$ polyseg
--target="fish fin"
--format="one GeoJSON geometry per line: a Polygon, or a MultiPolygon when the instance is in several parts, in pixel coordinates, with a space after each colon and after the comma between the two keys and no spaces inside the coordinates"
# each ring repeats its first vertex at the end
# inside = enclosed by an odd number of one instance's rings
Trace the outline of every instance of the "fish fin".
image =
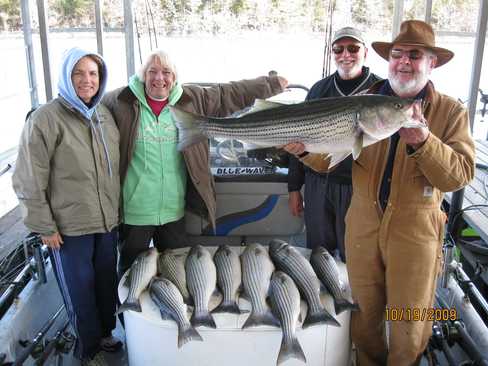
{"type": "Polygon", "coordinates": [[[363,142],[364,137],[363,133],[360,133],[356,138],[354,142],[352,152],[354,161],[355,159],[356,161],[362,151],[363,145],[364,140],[363,142]]]}
{"type": "Polygon", "coordinates": [[[239,307],[237,303],[234,301],[225,303],[223,302],[216,307],[212,312],[212,314],[215,313],[225,313],[242,314],[242,312],[239,307]]]}
{"type": "Polygon", "coordinates": [[[275,102],[262,99],[256,99],[251,109],[246,113],[244,114],[249,114],[260,111],[279,107],[285,105],[284,103],[275,102]]]}
{"type": "Polygon", "coordinates": [[[280,328],[280,324],[277,318],[273,315],[271,311],[268,310],[266,313],[262,314],[255,314],[253,311],[246,320],[242,327],[242,329],[244,329],[257,326],[267,325],[276,327],[280,328]]]}
{"type": "Polygon", "coordinates": [[[201,336],[196,329],[190,325],[185,328],[183,328],[179,329],[178,336],[178,348],[180,348],[185,344],[193,340],[194,341],[203,341],[202,337],[201,336]]]}
{"type": "Polygon", "coordinates": [[[239,297],[249,302],[251,302],[251,299],[249,295],[245,290],[246,289],[242,288],[242,292],[240,293],[239,297]]]}
{"type": "Polygon", "coordinates": [[[313,313],[308,312],[302,327],[305,329],[306,328],[312,325],[323,323],[328,324],[335,326],[340,327],[340,323],[324,308],[317,312],[313,313]]]}
{"type": "Polygon", "coordinates": [[[173,319],[171,315],[167,312],[161,309],[160,308],[160,313],[162,321],[163,320],[171,320],[173,319]]]}
{"type": "Polygon", "coordinates": [[[205,326],[211,328],[216,328],[216,325],[214,320],[210,313],[206,312],[207,313],[201,313],[197,315],[194,310],[190,322],[195,328],[199,326],[205,326]]]}
{"type": "Polygon", "coordinates": [[[348,152],[345,152],[347,153],[332,153],[327,156],[327,158],[330,158],[329,169],[333,168],[335,166],[344,160],[352,153],[348,152]]]}
{"type": "Polygon", "coordinates": [[[124,284],[123,284],[124,286],[129,288],[130,286],[130,278],[131,270],[130,267],[127,271],[127,274],[125,278],[124,284]]]}
{"type": "Polygon", "coordinates": [[[344,311],[347,310],[355,311],[359,311],[359,305],[355,303],[352,303],[345,299],[340,299],[342,300],[334,300],[334,306],[336,314],[337,315],[338,315],[344,311]]]}
{"type": "Polygon", "coordinates": [[[303,350],[296,337],[292,338],[288,343],[283,336],[280,349],[277,360],[277,365],[279,365],[287,360],[291,358],[296,358],[294,359],[300,360],[305,363],[307,362],[303,350]]]}
{"type": "Polygon", "coordinates": [[[137,299],[129,301],[127,299],[118,309],[115,314],[116,315],[123,313],[125,311],[131,310],[137,312],[142,312],[141,306],[139,300],[137,299]]]}
{"type": "Polygon", "coordinates": [[[251,143],[238,140],[243,144],[243,149],[247,151],[257,150],[262,149],[269,146],[269,145],[266,144],[260,145],[256,143],[251,143]]]}
{"type": "Polygon", "coordinates": [[[199,121],[201,122],[201,117],[197,115],[184,111],[173,106],[169,106],[169,108],[176,126],[178,129],[178,143],[177,147],[179,151],[183,150],[187,147],[199,142],[209,139],[203,134],[198,126],[199,121]]]}

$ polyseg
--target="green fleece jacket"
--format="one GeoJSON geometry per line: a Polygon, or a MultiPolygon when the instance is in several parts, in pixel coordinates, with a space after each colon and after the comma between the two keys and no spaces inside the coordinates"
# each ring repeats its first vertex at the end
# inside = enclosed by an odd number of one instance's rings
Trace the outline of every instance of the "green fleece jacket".
{"type": "MultiPolygon", "coordinates": [[[[123,185],[124,215],[124,223],[132,225],[160,225],[180,219],[184,214],[184,210],[186,186],[186,170],[182,155],[176,148],[177,136],[177,130],[166,106],[156,117],[147,103],[144,91],[144,84],[134,75],[129,82],[129,87],[140,102],[140,122],[135,141],[134,155],[129,165],[126,178],[123,185]]],[[[182,95],[182,87],[178,84],[172,88],[169,97],[168,105],[174,105],[182,95]]]]}

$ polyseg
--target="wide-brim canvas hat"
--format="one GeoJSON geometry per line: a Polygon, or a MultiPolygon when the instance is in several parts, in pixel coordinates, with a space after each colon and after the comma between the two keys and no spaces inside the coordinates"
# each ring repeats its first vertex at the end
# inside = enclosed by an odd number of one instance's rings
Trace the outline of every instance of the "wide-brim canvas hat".
{"type": "Polygon", "coordinates": [[[435,36],[432,27],[427,23],[417,20],[408,20],[401,23],[400,32],[392,42],[373,42],[372,47],[381,57],[388,61],[389,59],[389,53],[394,44],[398,44],[423,47],[432,51],[437,57],[436,67],[442,66],[451,60],[454,54],[451,50],[435,46],[435,36]]]}

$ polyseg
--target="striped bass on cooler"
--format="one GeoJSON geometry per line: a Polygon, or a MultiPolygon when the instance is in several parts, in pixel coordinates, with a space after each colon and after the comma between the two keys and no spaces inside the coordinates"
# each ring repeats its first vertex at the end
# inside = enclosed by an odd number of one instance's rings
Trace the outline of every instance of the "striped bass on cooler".
{"type": "Polygon", "coordinates": [[[149,292],[152,299],[159,309],[163,319],[167,319],[168,316],[176,322],[178,326],[178,339],[177,344],[179,348],[191,340],[201,341],[203,340],[199,333],[195,330],[189,321],[186,314],[187,308],[183,301],[183,297],[178,289],[169,279],[161,277],[154,277],[151,281],[149,288],[149,292]]]}
{"type": "Polygon", "coordinates": [[[275,271],[272,276],[270,284],[270,300],[274,313],[278,315],[282,331],[282,340],[280,349],[277,360],[277,366],[290,358],[294,358],[302,361],[306,364],[306,358],[301,346],[298,341],[296,334],[296,330],[300,313],[300,294],[292,278],[282,271],[275,271]]]}
{"type": "Polygon", "coordinates": [[[158,274],[163,277],[169,279],[178,289],[183,297],[183,299],[186,304],[190,304],[191,298],[187,288],[185,268],[185,264],[186,254],[176,254],[172,249],[168,249],[161,253],[158,260],[158,274]]]}
{"type": "Polygon", "coordinates": [[[279,326],[279,321],[275,318],[266,302],[268,294],[271,276],[274,270],[274,266],[269,256],[267,248],[259,244],[248,244],[241,255],[242,279],[244,290],[251,303],[251,313],[243,325],[243,329],[256,326],[264,325],[279,326]]]}
{"type": "Polygon", "coordinates": [[[129,286],[128,296],[121,306],[117,310],[116,314],[118,314],[128,310],[132,310],[138,312],[142,311],[139,299],[140,295],[148,286],[151,280],[157,273],[157,262],[159,253],[155,247],[153,247],[148,250],[138,255],[138,256],[130,267],[126,282],[129,286]]]}
{"type": "Polygon", "coordinates": [[[318,246],[312,250],[310,261],[313,268],[318,277],[331,294],[334,300],[334,305],[336,314],[340,314],[343,310],[351,310],[355,311],[359,310],[358,305],[350,302],[346,297],[346,289],[345,284],[341,281],[338,268],[335,260],[329,252],[324,247],[318,246]]]}
{"type": "Polygon", "coordinates": [[[230,313],[241,314],[237,301],[237,294],[242,282],[241,265],[238,254],[227,245],[221,245],[214,255],[214,261],[217,271],[217,283],[223,295],[222,302],[211,313],[227,312],[230,313]]]}
{"type": "Polygon", "coordinates": [[[212,294],[216,287],[216,268],[209,251],[201,245],[192,247],[186,259],[186,273],[187,285],[189,292],[193,299],[194,307],[193,313],[190,322],[194,327],[201,326],[216,328],[214,320],[209,311],[208,305],[212,294]]]}

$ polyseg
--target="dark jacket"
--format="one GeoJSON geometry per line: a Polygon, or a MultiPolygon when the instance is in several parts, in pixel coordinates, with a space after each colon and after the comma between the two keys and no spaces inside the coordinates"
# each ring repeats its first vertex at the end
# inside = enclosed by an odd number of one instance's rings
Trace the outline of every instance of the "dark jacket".
{"type": "MultiPolygon", "coordinates": [[[[343,184],[352,184],[351,179],[352,157],[350,156],[342,162],[331,172],[324,174],[318,173],[304,165],[294,156],[290,156],[288,175],[288,192],[300,190],[305,181],[305,173],[327,176],[328,181],[343,184]]],[[[373,84],[381,78],[370,72],[368,67],[363,67],[363,72],[359,78],[362,80],[358,86],[347,95],[337,83],[339,76],[337,71],[333,74],[315,83],[312,87],[307,95],[306,100],[311,100],[329,97],[337,97],[357,94],[362,91],[367,89],[373,84]]]]}

